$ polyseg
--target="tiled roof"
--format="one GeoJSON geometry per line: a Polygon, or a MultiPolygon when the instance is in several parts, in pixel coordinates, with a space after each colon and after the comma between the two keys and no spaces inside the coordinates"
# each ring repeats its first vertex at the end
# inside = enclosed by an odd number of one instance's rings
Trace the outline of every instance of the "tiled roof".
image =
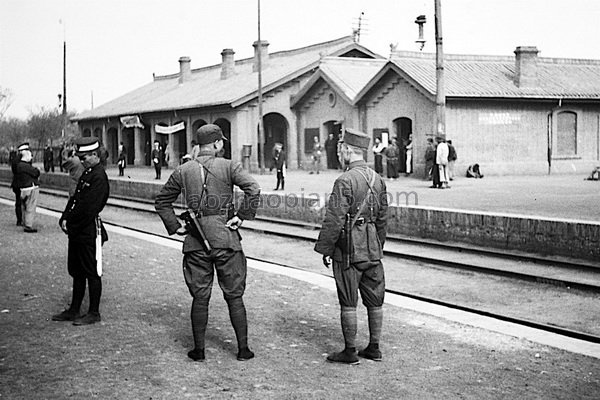
{"type": "Polygon", "coordinates": [[[308,93],[315,83],[322,79],[335,88],[336,92],[344,96],[347,102],[351,104],[355,103],[357,99],[357,95],[365,86],[386,64],[388,60],[382,59],[348,58],[343,57],[327,57],[322,59],[317,72],[292,99],[291,106],[297,104],[308,93]]]}
{"type": "MultiPolygon", "coordinates": [[[[254,58],[235,60],[235,75],[227,79],[221,79],[221,64],[201,68],[193,69],[189,80],[179,85],[179,73],[158,77],[152,82],[96,108],[77,115],[73,120],[83,120],[160,111],[178,110],[219,105],[227,105],[236,106],[255,97],[257,92],[257,73],[252,71],[254,58]]],[[[355,49],[373,57],[381,57],[353,41],[352,37],[348,36],[335,40],[293,50],[270,53],[267,66],[262,70],[263,91],[269,90],[298,76],[316,67],[323,56],[332,55],[340,55],[355,49]]]]}
{"type": "MultiPolygon", "coordinates": [[[[537,86],[519,88],[514,82],[515,66],[515,57],[455,55],[444,55],[444,88],[446,97],[520,98],[547,98],[600,99],[600,60],[549,58],[537,57],[537,86]]],[[[391,61],[397,68],[431,94],[436,94],[436,71],[435,54],[408,52],[398,52],[393,54],[391,61]]]]}

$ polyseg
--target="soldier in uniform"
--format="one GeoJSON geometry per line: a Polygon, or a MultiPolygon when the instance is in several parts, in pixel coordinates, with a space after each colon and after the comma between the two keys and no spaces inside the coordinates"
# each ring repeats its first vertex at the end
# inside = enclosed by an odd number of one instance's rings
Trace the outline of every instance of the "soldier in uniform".
{"type": "Polygon", "coordinates": [[[247,265],[245,256],[242,250],[238,229],[244,220],[254,218],[258,204],[260,188],[256,180],[244,171],[240,163],[216,157],[226,139],[217,125],[209,124],[201,127],[197,130],[197,140],[200,146],[200,151],[197,158],[178,167],[172,174],[157,196],[155,202],[155,207],[169,234],[187,235],[183,245],[183,270],[184,278],[193,299],[191,309],[191,319],[195,348],[188,353],[188,357],[195,361],[203,361],[205,357],[205,334],[208,318],[208,309],[215,270],[229,310],[230,319],[237,338],[238,350],[237,359],[241,361],[253,358],[254,354],[248,347],[246,310],[242,299],[245,289],[247,265]],[[194,214],[209,246],[200,238],[188,233],[188,228],[180,223],[173,210],[173,204],[181,193],[189,211],[194,214]],[[233,185],[242,189],[245,198],[236,214],[233,209],[233,185]]]}
{"type": "Polygon", "coordinates": [[[59,222],[61,228],[68,236],[68,273],[73,279],[72,301],[69,309],[53,316],[52,321],[73,321],[73,325],[88,325],[101,321],[99,309],[102,287],[102,282],[98,271],[97,254],[97,235],[100,230],[102,244],[108,238],[99,219],[99,214],[103,209],[109,197],[109,182],[105,171],[100,162],[101,148],[97,138],[87,137],[75,140],[76,154],[85,169],[78,182],[75,194],[69,198],[68,202],[59,222]],[[87,314],[80,316],[80,307],[85,294],[86,286],[86,280],[89,288],[89,310],[87,314]]]}
{"type": "Polygon", "coordinates": [[[348,168],[335,182],[329,199],[324,221],[314,250],[323,255],[323,263],[328,269],[333,260],[333,270],[341,311],[341,323],[345,346],[343,351],[329,355],[326,361],[349,364],[359,364],[358,356],[377,361],[382,359],[379,343],[382,327],[384,294],[385,290],[384,270],[381,260],[383,256],[383,245],[386,239],[387,209],[387,195],[385,183],[380,175],[367,166],[363,158],[363,151],[369,148],[369,137],[364,133],[347,128],[341,141],[340,162],[348,168]],[[356,354],[357,316],[358,291],[367,310],[370,335],[369,345],[356,354]],[[350,246],[347,248],[342,230],[351,232],[350,246]]]}

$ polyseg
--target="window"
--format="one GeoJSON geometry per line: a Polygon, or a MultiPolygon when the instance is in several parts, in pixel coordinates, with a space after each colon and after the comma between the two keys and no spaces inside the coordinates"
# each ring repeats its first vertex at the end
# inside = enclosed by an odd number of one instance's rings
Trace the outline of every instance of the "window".
{"type": "Polygon", "coordinates": [[[557,125],[555,151],[557,156],[575,156],[577,153],[577,113],[570,111],[563,111],[558,113],[557,114],[557,125]]]}
{"type": "Polygon", "coordinates": [[[305,143],[304,144],[304,149],[305,153],[312,153],[313,149],[314,141],[314,136],[320,137],[320,129],[318,128],[305,128],[304,133],[304,139],[305,143]]]}

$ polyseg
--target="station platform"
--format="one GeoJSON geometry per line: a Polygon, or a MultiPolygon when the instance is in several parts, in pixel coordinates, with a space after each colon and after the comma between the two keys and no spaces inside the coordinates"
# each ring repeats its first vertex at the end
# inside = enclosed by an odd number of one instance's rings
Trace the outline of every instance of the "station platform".
{"type": "MultiPolygon", "coordinates": [[[[171,246],[111,230],[104,254],[106,264],[101,307],[103,323],[85,327],[49,321],[51,315],[69,304],[71,282],[66,272],[66,239],[56,223],[56,216],[40,213],[37,218],[41,231],[32,236],[13,225],[13,209],[7,205],[0,205],[0,225],[4,231],[0,238],[0,324],[3,334],[0,339],[0,394],[2,398],[116,398],[125,399],[152,398],[199,398],[300,399],[377,398],[432,399],[565,398],[594,399],[600,389],[597,357],[583,355],[418,311],[390,299],[384,307],[383,362],[364,361],[358,366],[329,364],[324,361],[325,354],[341,349],[342,340],[336,294],[330,283],[285,272],[275,273],[269,266],[251,262],[245,299],[248,311],[250,347],[257,354],[255,359],[242,363],[235,360],[235,338],[229,322],[227,307],[216,284],[213,290],[207,338],[207,362],[194,364],[185,357],[192,343],[189,315],[190,298],[182,278],[180,244],[171,246]]],[[[360,305],[358,345],[364,346],[368,340],[366,312],[360,305]]]]}
{"type": "MultiPolygon", "coordinates": [[[[411,176],[401,176],[396,180],[386,179],[387,188],[397,205],[407,205],[427,206],[470,211],[478,211],[534,217],[567,219],[600,222],[600,181],[586,181],[587,173],[582,172],[577,174],[532,176],[486,176],[482,179],[472,179],[457,175],[451,183],[451,188],[442,190],[430,188],[431,182],[411,176]]],[[[256,173],[251,174],[260,182],[263,193],[275,193],[316,194],[323,200],[330,191],[335,180],[342,172],[337,170],[324,170],[317,175],[301,170],[290,170],[286,172],[286,183],[284,191],[273,191],[276,184],[276,173],[267,169],[263,175],[256,173]]],[[[106,169],[110,179],[127,180],[152,183],[164,183],[174,170],[162,168],[161,180],[154,179],[155,173],[152,167],[128,166],[123,177],[118,177],[118,167],[110,166],[106,169]]],[[[7,165],[1,165],[0,169],[8,169],[7,165]]],[[[61,173],[56,168],[55,173],[61,173]]],[[[43,170],[42,165],[37,166],[43,170]]]]}

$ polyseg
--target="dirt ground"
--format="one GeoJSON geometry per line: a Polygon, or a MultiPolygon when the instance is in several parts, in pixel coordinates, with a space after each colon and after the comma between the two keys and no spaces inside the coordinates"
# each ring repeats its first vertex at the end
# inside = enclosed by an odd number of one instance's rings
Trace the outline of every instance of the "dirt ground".
{"type": "MultiPolygon", "coordinates": [[[[55,218],[37,215],[41,231],[33,236],[13,226],[13,210],[0,204],[0,329],[0,399],[63,399],[67,398],[170,399],[195,398],[240,399],[315,399],[362,398],[385,399],[595,399],[600,391],[599,360],[445,321],[391,306],[385,306],[383,347],[384,359],[381,363],[366,361],[353,367],[325,363],[324,354],[341,349],[342,341],[336,293],[282,276],[249,270],[245,302],[248,308],[250,345],[257,357],[247,362],[237,362],[235,339],[219,288],[214,288],[207,339],[207,362],[193,363],[185,355],[192,345],[189,317],[190,298],[181,276],[181,252],[139,240],[112,235],[105,247],[106,272],[103,280],[102,323],[86,327],[50,321],[50,316],[69,305],[71,281],[66,272],[66,238],[59,229],[55,218]]],[[[364,346],[368,339],[365,311],[362,305],[359,309],[359,343],[364,346]]]]}

